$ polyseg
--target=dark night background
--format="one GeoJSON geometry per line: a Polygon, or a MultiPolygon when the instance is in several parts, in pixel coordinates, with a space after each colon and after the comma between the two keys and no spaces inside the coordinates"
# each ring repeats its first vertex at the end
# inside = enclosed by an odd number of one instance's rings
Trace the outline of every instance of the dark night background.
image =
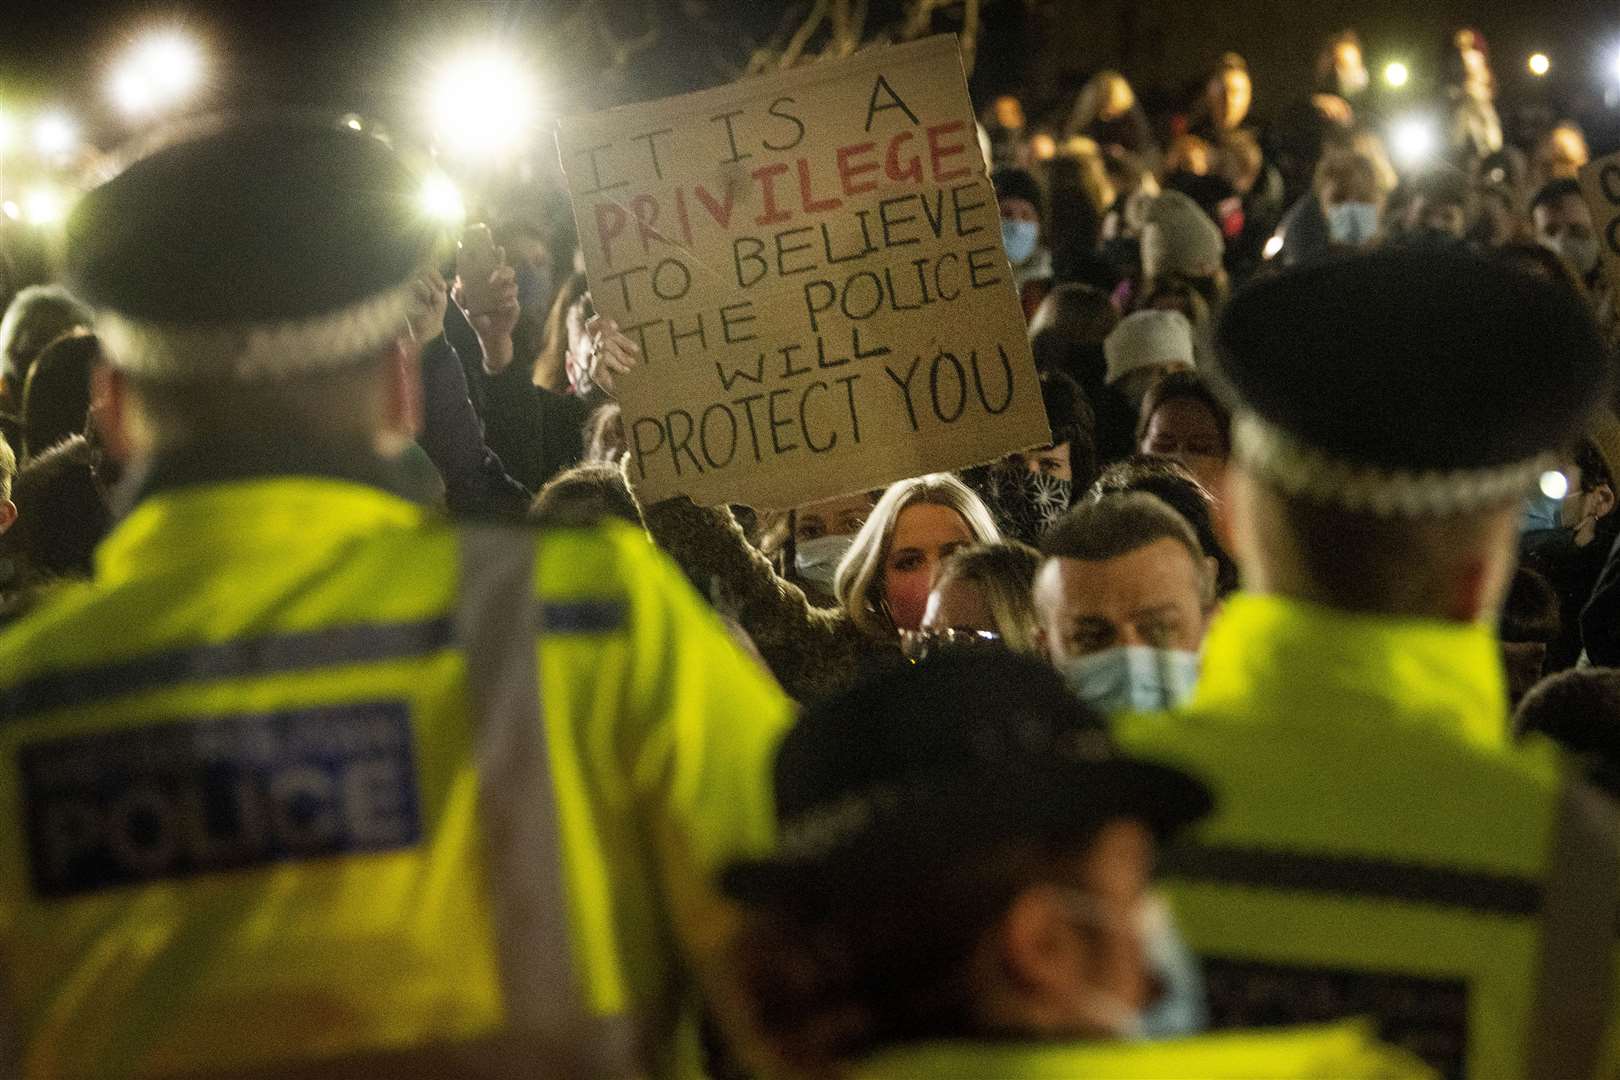
{"type": "MultiPolygon", "coordinates": [[[[417,123],[425,74],[460,40],[492,33],[523,46],[542,76],[554,112],[579,111],[721,83],[741,71],[751,43],[763,43],[810,6],[761,0],[354,0],[347,2],[78,3],[73,0],[8,0],[0,6],[0,106],[26,108],[57,101],[82,117],[91,138],[105,147],[119,139],[123,130],[101,93],[106,66],[124,42],[152,24],[180,23],[209,44],[215,104],[290,103],[359,111],[406,127],[417,123]]],[[[1260,120],[1308,90],[1312,57],[1324,36],[1348,25],[1360,30],[1373,72],[1394,57],[1412,66],[1414,98],[1433,76],[1442,36],[1459,25],[1474,25],[1486,36],[1504,96],[1551,96],[1555,110],[1586,116],[1604,112],[1602,94],[1620,84],[1612,69],[1620,47],[1620,5],[1611,0],[1470,0],[1362,0],[985,0],[984,30],[972,86],[979,102],[999,92],[1020,92],[1033,115],[1066,100],[1089,73],[1103,66],[1120,66],[1153,108],[1175,107],[1203,69],[1225,49],[1244,53],[1256,78],[1255,111],[1260,120]],[[1523,59],[1537,49],[1554,58],[1553,77],[1532,86],[1523,59]]],[[[900,0],[871,0],[867,33],[899,21],[900,0]]],[[[936,18],[935,29],[954,29],[949,12],[936,18]]],[[[1598,130],[1595,151],[1612,141],[1598,130]]]]}

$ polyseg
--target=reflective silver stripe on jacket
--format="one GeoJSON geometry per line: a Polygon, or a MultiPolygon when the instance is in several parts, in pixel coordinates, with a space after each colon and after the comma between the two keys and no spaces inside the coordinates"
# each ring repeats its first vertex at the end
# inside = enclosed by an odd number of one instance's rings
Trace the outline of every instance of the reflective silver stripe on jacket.
{"type": "Polygon", "coordinates": [[[461,580],[455,615],[455,638],[466,658],[479,787],[479,802],[497,952],[508,1025],[580,1051],[594,1075],[631,1076],[640,1071],[634,1029],[630,1018],[594,1018],[582,1002],[579,976],[574,969],[561,844],[537,660],[538,622],[534,580],[536,533],[514,527],[477,526],[460,529],[461,580]]]}

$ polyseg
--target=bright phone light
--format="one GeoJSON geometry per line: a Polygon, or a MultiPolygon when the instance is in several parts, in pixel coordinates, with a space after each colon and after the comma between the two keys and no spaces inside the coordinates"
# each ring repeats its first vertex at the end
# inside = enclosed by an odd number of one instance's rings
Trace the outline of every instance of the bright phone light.
{"type": "Polygon", "coordinates": [[[13,200],[5,200],[0,206],[0,212],[4,212],[5,216],[15,221],[20,219],[22,211],[18,203],[13,200]]]}
{"type": "Polygon", "coordinates": [[[175,106],[195,91],[202,79],[203,61],[201,49],[195,41],[177,31],[158,31],[138,40],[116,65],[109,78],[108,90],[117,108],[132,116],[146,115],[175,106]]]}
{"type": "Polygon", "coordinates": [[[423,211],[431,217],[451,225],[459,225],[466,215],[462,197],[454,182],[442,172],[432,172],[425,178],[420,196],[420,204],[423,211]]]}
{"type": "Polygon", "coordinates": [[[514,56],[492,45],[468,51],[446,65],[432,85],[429,107],[435,135],[441,144],[453,152],[467,157],[492,158],[521,146],[528,135],[537,110],[537,90],[533,79],[514,56]]]}
{"type": "Polygon", "coordinates": [[[1263,248],[1262,257],[1267,260],[1274,258],[1283,250],[1285,239],[1281,233],[1274,235],[1268,239],[1263,248]]]}
{"type": "Polygon", "coordinates": [[[1541,492],[1548,498],[1554,500],[1562,500],[1568,492],[1569,487],[1568,478],[1559,470],[1550,470],[1541,475],[1539,485],[1541,492]]]}
{"type": "Polygon", "coordinates": [[[37,120],[34,127],[34,142],[39,153],[48,157],[55,157],[69,153],[78,143],[78,128],[65,113],[54,111],[46,114],[37,120]]]}
{"type": "Polygon", "coordinates": [[[1400,89],[1407,85],[1410,78],[1410,72],[1406,64],[1397,61],[1387,64],[1383,70],[1383,77],[1386,84],[1393,89],[1400,89]]]}
{"type": "Polygon", "coordinates": [[[1551,64],[1550,59],[1546,54],[1538,52],[1530,56],[1527,63],[1528,68],[1532,75],[1539,77],[1544,77],[1549,73],[1551,64]]]}
{"type": "Polygon", "coordinates": [[[1408,167],[1419,165],[1431,158],[1437,149],[1438,139],[1433,121],[1419,117],[1407,117],[1396,122],[1391,131],[1390,149],[1398,164],[1408,167]]]}
{"type": "Polygon", "coordinates": [[[60,191],[49,187],[37,187],[30,190],[25,194],[22,206],[23,213],[28,223],[37,226],[52,225],[62,220],[66,213],[66,202],[60,191]]]}

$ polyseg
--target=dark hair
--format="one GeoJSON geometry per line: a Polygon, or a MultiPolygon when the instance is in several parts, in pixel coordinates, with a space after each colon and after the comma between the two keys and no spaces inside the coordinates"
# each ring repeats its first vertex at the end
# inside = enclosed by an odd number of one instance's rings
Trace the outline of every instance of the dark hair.
{"type": "Polygon", "coordinates": [[[1471,212],[1477,203],[1474,187],[1465,172],[1451,165],[1438,165],[1414,176],[1409,183],[1411,200],[1422,196],[1427,206],[1440,205],[1452,205],[1461,207],[1471,212]]]}
{"type": "Polygon", "coordinates": [[[1096,470],[1096,417],[1088,398],[1076,380],[1061,371],[1049,370],[1040,374],[1040,387],[1054,446],[1068,444],[1070,448],[1070,467],[1078,487],[1088,483],[1096,470]]]}
{"type": "Polygon", "coordinates": [[[1224,445],[1229,453],[1231,448],[1230,414],[1206,383],[1195,371],[1175,371],[1166,375],[1150,388],[1143,400],[1136,436],[1139,445],[1145,437],[1153,415],[1164,405],[1172,401],[1187,400],[1202,404],[1209,410],[1218,428],[1224,445]]]}
{"type": "Polygon", "coordinates": [[[554,525],[589,525],[608,517],[620,518],[639,527],[642,521],[618,468],[608,463],[589,463],[575,466],[558,474],[545,484],[533,501],[528,516],[532,522],[554,525]]]}
{"type": "Polygon", "coordinates": [[[0,537],[0,552],[20,562],[19,573],[25,580],[91,576],[93,551],[111,529],[112,517],[94,477],[92,448],[82,436],[73,436],[29,460],[17,475],[13,493],[19,511],[15,524],[0,537]]]}
{"type": "Polygon", "coordinates": [[[58,338],[41,352],[26,377],[22,399],[23,455],[27,457],[38,454],[66,438],[83,432],[90,404],[90,374],[101,355],[99,340],[94,335],[80,331],[58,338]]]}
{"type": "Polygon", "coordinates": [[[1038,216],[1044,224],[1047,218],[1045,193],[1041,183],[1034,173],[1022,168],[999,168],[992,173],[991,180],[997,199],[1016,198],[1030,202],[1035,208],[1038,216]]]}
{"type": "Polygon", "coordinates": [[[1590,779],[1611,794],[1620,793],[1620,668],[1588,668],[1564,671],[1544,679],[1529,691],[1513,714],[1514,735],[1521,738],[1533,732],[1549,736],[1567,751],[1590,758],[1590,779]]]}
{"type": "Polygon", "coordinates": [[[1503,643],[1550,643],[1559,636],[1561,625],[1559,598],[1553,587],[1542,574],[1527,566],[1519,566],[1511,583],[1498,622],[1498,636],[1503,643]]]}
{"type": "MultiPolygon", "coordinates": [[[[1060,881],[1063,861],[1087,850],[1095,836],[1095,827],[1088,834],[1054,840],[1026,837],[976,850],[965,849],[944,874],[931,875],[924,904],[917,894],[876,897],[828,911],[749,909],[726,959],[749,1021],[789,1071],[825,1070],[888,1045],[931,1039],[961,1038],[980,1033],[971,961],[976,947],[1021,892],[1042,881],[1060,881]]],[[[850,893],[861,896],[860,883],[851,883],[850,893]]]]}
{"type": "Polygon", "coordinates": [[[1580,489],[1582,493],[1588,493],[1595,490],[1598,486],[1607,485],[1613,489],[1615,485],[1610,469],[1594,443],[1588,439],[1581,442],[1576,449],[1574,456],[1574,463],[1580,470],[1580,489]]]}
{"type": "Polygon", "coordinates": [[[1572,179],[1564,178],[1550,181],[1537,190],[1530,202],[1529,209],[1532,216],[1535,210],[1545,207],[1549,207],[1566,198],[1573,197],[1579,199],[1584,197],[1579,182],[1572,179]]]}
{"type": "Polygon", "coordinates": [[[1145,492],[1131,492],[1102,497],[1074,506],[1049,529],[1042,539],[1041,553],[1048,558],[1065,558],[1086,561],[1105,561],[1123,556],[1164,539],[1174,540],[1185,548],[1201,578],[1205,577],[1204,551],[1192,526],[1165,502],[1145,492]]]}
{"type": "Polygon", "coordinates": [[[1488,250],[1488,257],[1520,273],[1533,275],[1567,287],[1578,296],[1582,294],[1582,286],[1574,271],[1562,258],[1548,248],[1536,243],[1525,241],[1513,241],[1488,250]]]}
{"type": "Polygon", "coordinates": [[[1089,498],[1095,501],[1110,496],[1132,492],[1143,492],[1157,497],[1183,517],[1192,527],[1204,552],[1217,560],[1216,590],[1218,596],[1224,596],[1237,589],[1239,576],[1236,564],[1222,546],[1215,533],[1213,521],[1214,497],[1180,461],[1155,455],[1137,454],[1106,468],[1089,491],[1089,498]]]}

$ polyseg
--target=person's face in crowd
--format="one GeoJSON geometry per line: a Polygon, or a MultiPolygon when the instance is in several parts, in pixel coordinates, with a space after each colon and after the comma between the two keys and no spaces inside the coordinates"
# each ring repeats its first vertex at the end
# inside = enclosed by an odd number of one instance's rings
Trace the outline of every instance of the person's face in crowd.
{"type": "Polygon", "coordinates": [[[1420,196],[1414,199],[1407,212],[1406,224],[1409,231],[1442,234],[1461,241],[1466,235],[1468,225],[1467,210],[1459,204],[1448,202],[1434,202],[1420,196]]]}
{"type": "Polygon", "coordinates": [[[1048,559],[1037,579],[1035,597],[1040,623],[1038,635],[1053,664],[1120,646],[1146,646],[1196,652],[1201,644],[1206,626],[1204,572],[1184,545],[1174,539],[1161,538],[1117,558],[1095,561],[1061,558],[1048,559]]]}
{"type": "Polygon", "coordinates": [[[1360,47],[1353,42],[1340,42],[1336,48],[1334,54],[1334,67],[1337,84],[1341,95],[1347,98],[1355,97],[1364,91],[1369,84],[1370,79],[1360,47]]]}
{"type": "Polygon", "coordinates": [[[1616,493],[1608,483],[1599,483],[1590,490],[1582,490],[1583,476],[1579,465],[1569,461],[1562,469],[1568,481],[1568,492],[1560,504],[1560,525],[1574,531],[1576,546],[1585,546],[1595,539],[1596,523],[1614,511],[1616,504],[1616,493]]]}
{"type": "Polygon", "coordinates": [[[993,960],[984,967],[995,984],[976,996],[985,1004],[990,1024],[1043,1029],[1055,1036],[1116,1038],[1127,1035],[1150,1000],[1152,985],[1143,932],[1154,853],[1153,835],[1141,822],[1119,818],[1103,826],[1084,855],[1059,867],[1058,880],[1030,886],[1013,899],[993,934],[993,960]]]}
{"type": "Polygon", "coordinates": [[[1385,200],[1373,177],[1352,177],[1327,181],[1320,190],[1319,197],[1334,242],[1346,246],[1363,246],[1371,242],[1376,236],[1385,200]]]}
{"type": "Polygon", "coordinates": [[[1144,453],[1180,460],[1213,493],[1220,492],[1229,450],[1224,440],[1218,420],[1203,402],[1177,397],[1161,404],[1150,417],[1139,450],[1144,453]]]}
{"type": "Polygon", "coordinates": [[[1016,131],[1022,129],[1025,124],[1025,117],[1019,99],[1010,95],[1004,95],[995,99],[993,106],[994,116],[997,124],[1004,129],[1016,131]]]}
{"type": "Polygon", "coordinates": [[[829,536],[853,536],[861,529],[873,505],[870,495],[863,493],[825,500],[804,506],[796,510],[794,535],[796,542],[801,543],[829,536]]]}
{"type": "Polygon", "coordinates": [[[1246,117],[1252,103],[1252,82],[1248,73],[1240,69],[1225,69],[1212,78],[1208,86],[1210,114],[1218,127],[1228,129],[1239,127],[1246,117]]]}
{"type": "Polygon", "coordinates": [[[949,507],[927,503],[918,503],[905,508],[898,516],[884,564],[883,594],[891,620],[897,630],[916,630],[921,624],[933,578],[941,562],[955,551],[974,543],[975,537],[960,514],[949,507]]]}
{"type": "Polygon", "coordinates": [[[1022,455],[1022,462],[1027,471],[1033,474],[1049,476],[1059,480],[1073,481],[1070,451],[1070,444],[1064,443],[1027,452],[1022,455]]]}
{"type": "Polygon", "coordinates": [[[957,577],[951,577],[931,590],[928,596],[925,611],[920,625],[922,629],[940,631],[947,630],[1000,631],[983,589],[978,583],[957,577]]]}
{"type": "Polygon", "coordinates": [[[1573,194],[1534,208],[1533,223],[1537,242],[1563,257],[1580,276],[1584,277],[1596,268],[1600,255],[1600,247],[1590,210],[1583,198],[1573,194]]]}
{"type": "Polygon", "coordinates": [[[1003,241],[1010,261],[1016,265],[1022,264],[1033,256],[1038,245],[1040,222],[1038,208],[1027,199],[1019,197],[1004,197],[999,200],[999,206],[1003,241]]]}

